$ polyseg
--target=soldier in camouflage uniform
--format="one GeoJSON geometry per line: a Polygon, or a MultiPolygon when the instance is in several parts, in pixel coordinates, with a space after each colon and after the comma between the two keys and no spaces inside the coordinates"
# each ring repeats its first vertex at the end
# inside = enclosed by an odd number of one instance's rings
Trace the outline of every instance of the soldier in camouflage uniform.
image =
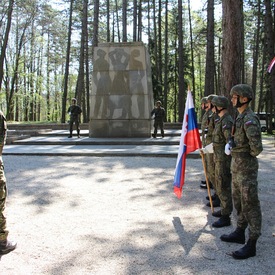
{"type": "MultiPolygon", "coordinates": [[[[203,97],[201,100],[201,108],[204,112],[203,117],[202,115],[201,126],[201,132],[202,146],[205,147],[205,129],[207,128],[208,122],[208,118],[209,114],[208,109],[209,111],[209,105],[207,101],[207,97],[203,97]]],[[[200,187],[205,189],[207,188],[205,179],[200,183],[200,187]]]]}
{"type": "Polygon", "coordinates": [[[8,231],[6,227],[6,218],[4,215],[5,206],[6,202],[7,192],[6,180],[4,170],[4,166],[2,158],[2,152],[6,139],[6,131],[7,133],[6,120],[4,115],[1,110],[0,113],[0,256],[8,253],[12,251],[16,248],[16,243],[11,241],[7,240],[8,235],[8,231]]]}
{"type": "Polygon", "coordinates": [[[231,164],[233,197],[234,207],[236,208],[238,217],[237,222],[237,227],[235,231],[229,234],[225,234],[221,236],[221,241],[245,244],[245,229],[249,226],[249,238],[245,246],[231,254],[236,259],[245,259],[256,255],[256,244],[257,240],[261,234],[261,222],[262,218],[260,204],[258,197],[258,184],[257,180],[258,170],[258,162],[257,157],[263,150],[261,135],[261,130],[260,123],[258,118],[249,106],[249,102],[253,99],[253,92],[251,86],[244,84],[238,84],[232,88],[230,94],[232,97],[233,106],[236,107],[239,113],[235,121],[234,142],[231,143],[232,148],[231,150],[232,160],[231,164]]]}
{"type": "MultiPolygon", "coordinates": [[[[213,106],[211,102],[212,100],[216,95],[210,94],[207,98],[207,103],[209,107],[209,109],[207,112],[208,115],[207,120],[207,126],[204,131],[205,139],[205,143],[204,147],[212,143],[212,138],[213,132],[215,125],[215,118],[216,116],[212,109],[213,109],[213,106]]],[[[206,166],[207,176],[213,187],[215,191],[215,193],[212,197],[212,199],[213,207],[217,207],[220,206],[220,201],[218,195],[216,194],[215,179],[215,166],[213,157],[213,153],[209,153],[205,155],[206,166]]],[[[206,205],[210,207],[211,206],[209,202],[206,205]]],[[[209,199],[208,196],[207,199],[209,199]]]]}
{"type": "Polygon", "coordinates": [[[225,154],[224,149],[231,136],[231,133],[233,124],[233,120],[231,116],[228,112],[229,100],[224,96],[217,96],[212,99],[212,104],[215,108],[215,112],[218,116],[215,122],[215,126],[212,137],[214,154],[215,170],[215,185],[217,194],[220,200],[221,208],[222,209],[211,214],[216,217],[220,217],[220,219],[213,223],[211,226],[221,228],[219,227],[229,226],[231,223],[230,217],[233,208],[232,204],[231,185],[231,171],[230,173],[231,156],[225,154]]]}
{"type": "Polygon", "coordinates": [[[72,105],[68,108],[68,112],[70,116],[70,123],[69,121],[70,130],[69,128],[70,133],[68,137],[68,138],[72,138],[73,128],[73,124],[75,123],[77,131],[77,135],[79,139],[80,137],[80,115],[82,112],[82,110],[80,106],[76,105],[77,100],[74,97],[72,100],[72,105]]]}
{"type": "Polygon", "coordinates": [[[165,117],[166,115],[165,110],[161,105],[161,101],[157,101],[156,104],[155,108],[151,111],[151,116],[154,116],[154,132],[152,135],[153,138],[155,138],[157,137],[157,133],[158,127],[160,128],[162,139],[164,136],[164,123],[165,117]]]}
{"type": "Polygon", "coordinates": [[[207,127],[208,123],[208,119],[209,113],[207,112],[209,109],[209,105],[207,103],[207,97],[203,97],[201,100],[201,108],[204,112],[205,111],[202,117],[201,125],[202,139],[202,144],[204,148],[205,146],[205,130],[207,127]]]}

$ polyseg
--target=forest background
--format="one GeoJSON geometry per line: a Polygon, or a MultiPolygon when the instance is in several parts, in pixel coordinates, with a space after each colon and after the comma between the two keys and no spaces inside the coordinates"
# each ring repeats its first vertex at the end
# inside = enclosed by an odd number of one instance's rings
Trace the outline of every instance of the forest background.
{"type": "Polygon", "coordinates": [[[203,0],[199,1],[181,0],[77,0],[1,0],[0,15],[0,106],[9,121],[24,122],[66,122],[68,106],[72,97],[76,97],[83,110],[83,122],[89,122],[91,83],[93,48],[102,42],[124,42],[143,41],[147,47],[151,58],[154,99],[162,101],[167,113],[167,122],[181,122],[183,116],[187,87],[191,87],[199,121],[202,114],[200,106],[201,97],[211,94],[225,95],[229,98],[230,89],[234,84],[245,83],[252,85],[255,96],[252,107],[256,112],[272,113],[267,122],[268,133],[272,133],[272,115],[274,118],[275,88],[275,68],[268,73],[267,68],[275,54],[275,0],[253,0],[249,1],[235,0],[203,0]],[[193,2],[201,4],[195,6],[193,2]]]}

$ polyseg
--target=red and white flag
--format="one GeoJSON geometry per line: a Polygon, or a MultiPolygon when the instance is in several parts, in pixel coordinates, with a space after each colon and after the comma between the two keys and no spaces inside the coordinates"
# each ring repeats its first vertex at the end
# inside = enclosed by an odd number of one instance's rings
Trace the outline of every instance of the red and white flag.
{"type": "Polygon", "coordinates": [[[180,144],[175,172],[174,181],[174,192],[178,198],[181,198],[183,185],[184,185],[185,176],[186,158],[187,154],[201,148],[202,146],[199,131],[197,125],[196,116],[194,107],[193,98],[190,90],[188,90],[186,102],[181,135],[180,144]]]}

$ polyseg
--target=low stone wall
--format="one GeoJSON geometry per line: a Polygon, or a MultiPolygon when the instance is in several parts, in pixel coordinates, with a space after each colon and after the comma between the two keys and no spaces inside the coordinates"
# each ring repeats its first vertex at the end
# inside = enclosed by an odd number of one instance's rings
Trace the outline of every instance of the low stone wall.
{"type": "MultiPolygon", "coordinates": [[[[43,123],[39,124],[33,123],[35,124],[16,123],[7,123],[8,127],[8,130],[39,130],[43,129],[52,130],[68,130],[69,128],[69,124],[67,123],[43,123]]],[[[81,129],[86,130],[90,129],[88,123],[81,123],[81,129]]]]}

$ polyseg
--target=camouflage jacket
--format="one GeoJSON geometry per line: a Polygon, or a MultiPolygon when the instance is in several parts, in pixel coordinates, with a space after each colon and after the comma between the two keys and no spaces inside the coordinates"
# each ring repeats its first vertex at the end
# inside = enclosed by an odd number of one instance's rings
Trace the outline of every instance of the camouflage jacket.
{"type": "Polygon", "coordinates": [[[164,121],[165,117],[165,109],[162,107],[158,108],[154,108],[151,113],[151,116],[155,115],[155,118],[154,119],[158,121],[164,121]]]}
{"type": "Polygon", "coordinates": [[[207,122],[207,126],[204,131],[205,135],[205,146],[211,143],[212,143],[212,139],[213,131],[215,127],[215,122],[216,114],[214,113],[211,110],[207,112],[208,113],[207,122]]]}
{"type": "Polygon", "coordinates": [[[68,113],[70,113],[70,116],[75,118],[79,116],[82,112],[82,110],[80,106],[76,105],[71,105],[68,110],[68,113]]]}
{"type": "Polygon", "coordinates": [[[208,125],[208,123],[209,111],[206,111],[203,116],[202,118],[201,125],[201,130],[202,142],[204,148],[205,146],[205,130],[207,129],[208,125]]]}
{"type": "Polygon", "coordinates": [[[6,119],[2,111],[0,111],[0,146],[4,146],[5,142],[6,142],[7,126],[6,119]]]}
{"type": "Polygon", "coordinates": [[[261,133],[261,129],[259,120],[256,114],[252,111],[249,106],[244,112],[238,115],[235,122],[235,126],[234,141],[236,146],[232,150],[232,157],[236,153],[248,153],[252,156],[255,157],[261,153],[263,149],[262,142],[261,133]]]}
{"type": "Polygon", "coordinates": [[[224,149],[226,144],[231,136],[232,128],[233,124],[233,120],[230,114],[229,113],[225,113],[222,117],[216,119],[215,122],[215,127],[213,131],[212,142],[213,140],[213,147],[215,156],[219,158],[223,158],[224,155],[225,157],[224,149]]]}

